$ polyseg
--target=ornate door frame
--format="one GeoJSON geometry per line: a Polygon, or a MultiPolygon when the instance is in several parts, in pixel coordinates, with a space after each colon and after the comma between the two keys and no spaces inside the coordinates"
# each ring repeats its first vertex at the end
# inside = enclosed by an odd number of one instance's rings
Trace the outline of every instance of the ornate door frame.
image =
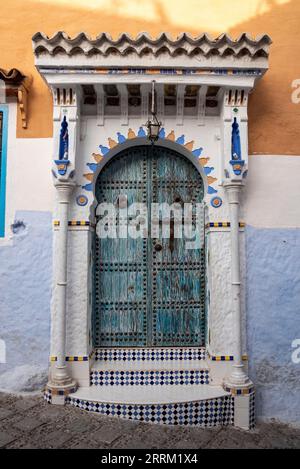
{"type": "MultiPolygon", "coordinates": [[[[126,127],[130,122],[126,85],[139,83],[143,90],[154,78],[161,91],[165,85],[175,85],[179,92],[176,99],[176,114],[172,126],[192,124],[190,118],[184,115],[184,87],[190,85],[200,86],[196,118],[191,126],[194,130],[189,134],[192,140],[198,133],[199,127],[207,124],[205,96],[210,87],[218,87],[219,115],[215,130],[211,129],[211,138],[221,142],[215,153],[215,162],[218,169],[219,189],[224,198],[224,204],[218,196],[209,202],[211,206],[222,208],[207,221],[211,266],[207,269],[212,281],[209,311],[211,337],[209,341],[208,351],[212,357],[211,365],[223,365],[223,356],[232,354],[232,374],[228,383],[237,389],[241,386],[248,386],[243,364],[242,315],[239,241],[240,237],[240,194],[244,185],[248,167],[247,110],[249,93],[268,69],[268,59],[271,40],[266,34],[254,39],[245,33],[235,40],[224,34],[213,40],[205,34],[195,38],[185,33],[174,40],[164,33],[155,39],[144,33],[133,38],[124,33],[116,41],[104,33],[93,41],[83,33],[73,38],[61,31],[50,38],[42,33],[36,33],[33,38],[33,47],[36,67],[52,91],[54,100],[53,121],[53,160],[52,171],[57,198],[54,234],[55,239],[52,314],[51,352],[54,357],[49,386],[64,393],[74,386],[70,379],[83,380],[78,371],[82,364],[77,359],[71,372],[67,369],[67,358],[80,357],[89,364],[92,348],[90,333],[89,270],[90,241],[95,207],[89,212],[91,197],[73,196],[80,184],[80,170],[85,158],[80,149],[81,104],[84,84],[95,86],[96,126],[108,132],[111,124],[110,116],[105,113],[104,85],[114,83],[121,91],[119,123],[126,127]],[[64,120],[68,123],[68,137],[63,159],[61,159],[60,144],[61,127],[64,120]],[[240,145],[235,146],[236,140],[240,140],[240,145]]],[[[142,94],[139,126],[146,122],[147,110],[147,92],[142,94]]],[[[159,97],[159,114],[165,119],[163,93],[159,97]]],[[[217,379],[224,377],[225,373],[218,368],[217,379]]],[[[88,366],[84,380],[89,383],[88,366]]],[[[116,150],[112,149],[109,158],[120,149],[120,145],[116,150]]],[[[96,167],[100,172],[103,162],[96,167]]]]}
{"type": "MultiPolygon", "coordinates": [[[[101,346],[148,346],[152,347],[163,346],[203,346],[205,341],[205,333],[206,313],[204,310],[207,304],[205,299],[206,295],[206,286],[204,286],[204,290],[201,294],[200,304],[203,304],[203,311],[199,317],[199,321],[204,323],[204,328],[199,339],[199,343],[179,343],[155,343],[153,337],[151,344],[149,341],[149,324],[147,324],[147,335],[146,340],[147,344],[125,344],[119,345],[118,343],[114,344],[103,344],[99,343],[99,337],[95,341],[95,330],[101,326],[98,324],[96,327],[94,307],[96,302],[98,304],[99,299],[96,292],[95,279],[96,278],[95,271],[96,268],[95,263],[96,259],[94,259],[92,276],[94,280],[93,308],[92,323],[94,346],[98,347],[101,346]]],[[[192,164],[195,168],[202,182],[202,202],[203,202],[207,187],[207,179],[201,165],[192,155],[178,144],[168,141],[157,144],[156,147],[163,148],[172,155],[180,157],[192,164]]],[[[139,147],[144,148],[150,148],[149,140],[138,138],[119,146],[117,151],[113,149],[106,155],[105,162],[99,168],[94,180],[97,181],[100,176],[102,171],[112,160],[116,158],[125,151],[139,147]]],[[[97,204],[96,189],[97,185],[95,182],[94,187],[94,204],[93,202],[94,215],[97,208],[97,204]]],[[[205,251],[204,244],[202,250],[204,250],[202,262],[205,264],[205,251]]],[[[96,251],[95,246],[97,241],[95,237],[93,248],[94,256],[96,251]]],[[[203,208],[203,240],[204,238],[204,206],[203,208]]],[[[149,310],[145,319],[149,322],[149,310]]],[[[205,285],[205,278],[203,272],[203,285],[205,285]]],[[[151,246],[151,242],[146,244],[151,246]]],[[[149,181],[145,182],[149,185],[149,181]]],[[[99,316],[97,322],[99,323],[99,316]]]]}

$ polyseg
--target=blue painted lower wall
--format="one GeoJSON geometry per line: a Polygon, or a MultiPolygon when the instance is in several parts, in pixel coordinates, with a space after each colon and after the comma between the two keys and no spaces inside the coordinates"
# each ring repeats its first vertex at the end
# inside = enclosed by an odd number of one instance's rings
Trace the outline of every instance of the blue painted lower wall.
{"type": "Polygon", "coordinates": [[[247,226],[246,231],[247,275],[247,329],[248,351],[250,363],[250,375],[257,388],[257,415],[266,418],[273,418],[292,423],[300,423],[300,364],[292,363],[292,341],[300,337],[300,229],[258,229],[247,226]]]}
{"type": "MultiPolygon", "coordinates": [[[[247,274],[247,334],[250,374],[257,390],[257,416],[267,418],[276,418],[282,421],[300,423],[300,365],[292,362],[292,341],[300,337],[300,229],[258,229],[248,226],[246,232],[247,274]]],[[[1,326],[0,339],[5,340],[7,364],[0,363],[0,389],[8,382],[9,390],[21,390],[22,386],[38,389],[40,380],[45,379],[48,367],[50,332],[50,312],[52,265],[52,213],[34,212],[17,212],[13,246],[0,246],[0,316],[1,326]],[[33,377],[30,383],[26,383],[26,376],[29,372],[33,377]]]]}
{"type": "Polygon", "coordinates": [[[0,318],[1,324],[0,339],[5,340],[6,350],[6,363],[0,363],[0,388],[8,388],[12,390],[30,390],[43,379],[48,367],[50,336],[50,313],[52,262],[52,213],[25,211],[16,213],[15,222],[12,232],[13,238],[13,245],[7,246],[0,246],[0,283],[1,287],[0,302],[0,318]],[[26,375],[30,375],[26,380],[26,375]]]}

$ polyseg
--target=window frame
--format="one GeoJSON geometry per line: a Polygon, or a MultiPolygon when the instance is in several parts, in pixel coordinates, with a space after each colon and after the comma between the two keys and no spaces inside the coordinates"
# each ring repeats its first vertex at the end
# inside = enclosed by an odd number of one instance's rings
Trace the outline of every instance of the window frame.
{"type": "Polygon", "coordinates": [[[8,106],[6,105],[0,104],[0,111],[2,114],[2,137],[0,142],[1,146],[1,159],[0,163],[1,167],[0,186],[0,238],[3,238],[5,235],[5,221],[6,199],[6,179],[7,157],[7,151],[8,129],[8,106]]]}

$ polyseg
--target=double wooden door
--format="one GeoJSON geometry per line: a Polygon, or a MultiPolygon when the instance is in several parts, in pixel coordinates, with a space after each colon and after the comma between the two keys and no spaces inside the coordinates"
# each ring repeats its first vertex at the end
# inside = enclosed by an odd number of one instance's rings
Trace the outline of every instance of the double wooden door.
{"type": "MultiPolygon", "coordinates": [[[[94,248],[94,299],[93,303],[94,331],[94,346],[200,346],[204,344],[205,312],[205,267],[203,235],[203,217],[200,216],[200,225],[197,230],[199,246],[188,250],[184,234],[181,239],[174,235],[174,216],[169,218],[169,237],[163,237],[164,217],[153,217],[152,203],[177,204],[176,207],[189,203],[200,206],[203,198],[203,181],[195,166],[188,159],[173,151],[156,145],[136,147],[122,152],[108,163],[101,172],[96,183],[96,197],[99,204],[108,203],[116,207],[116,238],[99,236],[99,229],[96,230],[94,248]],[[143,236],[124,235],[124,221],[127,216],[127,223],[143,231],[143,236]],[[142,208],[131,215],[132,204],[144,204],[142,208]],[[122,233],[119,237],[119,230],[122,224],[122,233]],[[122,214],[126,213],[125,219],[122,214]]],[[[102,222],[107,213],[97,209],[97,223],[102,222]]],[[[194,210],[191,219],[195,221],[194,210]]]]}

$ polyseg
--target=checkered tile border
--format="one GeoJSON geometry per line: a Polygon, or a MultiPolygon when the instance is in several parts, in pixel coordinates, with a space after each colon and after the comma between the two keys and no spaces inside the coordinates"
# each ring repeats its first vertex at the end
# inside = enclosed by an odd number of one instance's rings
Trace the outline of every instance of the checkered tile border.
{"type": "Polygon", "coordinates": [[[235,409],[235,400],[233,396],[231,398],[231,424],[234,425],[235,409]]]}
{"type": "Polygon", "coordinates": [[[45,388],[44,393],[44,398],[48,403],[52,403],[52,398],[55,396],[67,396],[71,393],[72,393],[76,392],[77,388],[76,385],[75,387],[66,390],[64,389],[50,389],[47,387],[45,388]]]}
{"type": "Polygon", "coordinates": [[[255,405],[255,392],[252,392],[249,397],[250,402],[249,403],[249,428],[252,429],[254,428],[256,424],[255,405]]]}
{"type": "Polygon", "coordinates": [[[44,399],[47,403],[51,404],[52,402],[52,395],[51,390],[47,389],[45,389],[44,394],[44,399]]]}
{"type": "Polygon", "coordinates": [[[90,384],[103,386],[104,385],[178,385],[201,384],[209,384],[209,370],[146,370],[122,371],[117,370],[113,371],[92,371],[90,375],[90,384]]]}
{"type": "Polygon", "coordinates": [[[95,360],[110,361],[152,361],[161,360],[165,361],[178,360],[202,360],[206,358],[206,350],[203,348],[171,348],[133,349],[129,348],[123,349],[119,348],[115,349],[103,349],[95,349],[95,360]]]}
{"type": "MultiPolygon", "coordinates": [[[[215,228],[228,228],[232,225],[231,224],[230,222],[210,222],[205,225],[206,228],[210,227],[215,228]]],[[[239,222],[239,226],[240,228],[244,228],[245,226],[245,222],[239,222]]]]}
{"type": "MultiPolygon", "coordinates": [[[[89,357],[87,356],[66,356],[65,359],[70,362],[76,361],[80,361],[80,362],[84,361],[88,361],[89,357]]],[[[53,362],[57,361],[57,357],[55,356],[50,356],[50,361],[53,362]]]]}
{"type": "MultiPolygon", "coordinates": [[[[234,361],[234,356],[230,355],[219,355],[217,356],[209,355],[209,353],[207,353],[208,357],[213,361],[234,361]]],[[[245,361],[249,360],[247,355],[243,355],[242,358],[245,361]]]]}
{"type": "Polygon", "coordinates": [[[231,424],[231,396],[223,396],[223,397],[195,402],[163,404],[146,404],[142,405],[132,404],[123,404],[101,403],[78,399],[71,397],[67,398],[67,402],[74,406],[87,411],[91,411],[110,416],[118,416],[125,419],[172,425],[187,425],[205,427],[223,426],[231,424]]]}
{"type": "Polygon", "coordinates": [[[228,392],[229,392],[233,395],[247,395],[253,393],[254,389],[253,387],[251,388],[232,388],[225,386],[224,389],[228,392]]]}
{"type": "MultiPolygon", "coordinates": [[[[72,220],[68,221],[68,226],[95,226],[89,222],[90,221],[76,220],[72,220]]],[[[54,227],[56,227],[60,226],[60,221],[58,220],[54,220],[53,223],[54,227]]]]}

